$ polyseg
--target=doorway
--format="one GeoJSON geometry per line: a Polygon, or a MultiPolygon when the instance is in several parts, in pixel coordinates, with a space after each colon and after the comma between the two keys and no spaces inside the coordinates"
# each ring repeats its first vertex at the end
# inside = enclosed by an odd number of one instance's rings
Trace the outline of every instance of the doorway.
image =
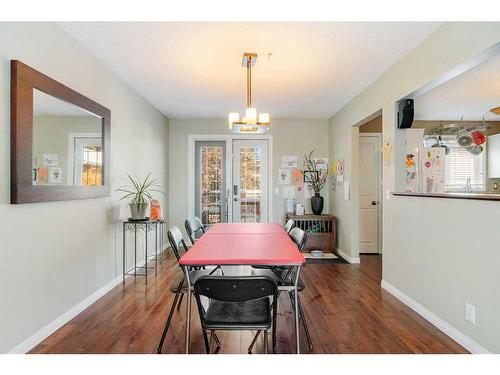
{"type": "Polygon", "coordinates": [[[272,138],[250,138],[230,136],[190,136],[190,166],[189,183],[190,189],[189,216],[198,216],[206,227],[223,222],[243,222],[254,223],[271,221],[271,193],[272,189],[270,175],[271,171],[270,152],[272,145],[272,138]]]}
{"type": "Polygon", "coordinates": [[[359,176],[359,253],[378,254],[382,254],[382,201],[381,197],[382,193],[382,155],[381,151],[382,143],[382,116],[377,116],[359,127],[359,167],[358,165],[359,176]]]}

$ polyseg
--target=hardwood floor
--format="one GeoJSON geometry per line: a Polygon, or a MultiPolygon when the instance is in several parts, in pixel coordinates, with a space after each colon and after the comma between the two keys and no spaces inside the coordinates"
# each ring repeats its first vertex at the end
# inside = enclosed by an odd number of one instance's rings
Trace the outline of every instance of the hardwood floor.
{"type": "MultiPolygon", "coordinates": [[[[361,256],[361,265],[339,264],[310,264],[305,267],[302,276],[307,288],[301,295],[314,346],[314,353],[468,353],[462,347],[381,288],[381,257],[377,255],[361,256]]],[[[119,285],[83,312],[33,349],[30,353],[155,353],[173,297],[169,289],[170,281],[175,273],[180,272],[170,255],[160,267],[157,278],[151,276],[146,287],[143,277],[126,279],[125,286],[119,285]]],[[[289,299],[284,293],[280,299],[278,322],[278,353],[294,353],[293,316],[289,299]]],[[[184,339],[185,299],[180,309],[176,312],[163,349],[163,353],[184,353],[184,339]]],[[[251,332],[221,332],[217,334],[223,343],[220,353],[246,353],[253,336],[251,332]]],[[[205,353],[196,307],[193,300],[193,317],[191,347],[191,353],[205,353]]],[[[263,340],[260,336],[253,353],[263,353],[263,340]]],[[[302,353],[309,353],[304,334],[301,330],[302,353]]]]}

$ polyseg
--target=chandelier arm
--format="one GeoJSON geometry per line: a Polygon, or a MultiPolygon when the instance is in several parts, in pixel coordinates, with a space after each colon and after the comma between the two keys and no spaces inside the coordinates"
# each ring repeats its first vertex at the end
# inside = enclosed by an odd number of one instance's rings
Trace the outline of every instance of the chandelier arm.
{"type": "Polygon", "coordinates": [[[252,106],[252,93],[251,88],[252,84],[251,77],[251,69],[252,59],[250,56],[247,61],[247,108],[251,108],[252,106]]]}

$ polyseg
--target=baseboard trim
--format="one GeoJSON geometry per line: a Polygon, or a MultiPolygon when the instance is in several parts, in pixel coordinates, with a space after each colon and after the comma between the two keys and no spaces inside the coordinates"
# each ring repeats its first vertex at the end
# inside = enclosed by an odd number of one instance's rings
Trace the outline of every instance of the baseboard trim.
{"type": "MultiPolygon", "coordinates": [[[[7,353],[11,354],[25,354],[45,339],[71,320],[106,294],[112,289],[123,281],[123,276],[121,273],[119,276],[112,280],[101,288],[67,311],[48,324],[16,346],[7,353]]],[[[166,244],[163,250],[158,253],[159,256],[170,247],[166,244]]],[[[134,276],[132,275],[127,275],[126,278],[134,276]]],[[[137,266],[145,265],[143,262],[137,266]]]]}
{"type": "Polygon", "coordinates": [[[50,323],[9,351],[9,354],[23,354],[28,352],[42,341],[52,334],[95,302],[107,293],[122,281],[122,275],[114,279],[73,307],[58,317],[50,323]]]}
{"type": "Polygon", "coordinates": [[[352,264],[359,264],[360,262],[360,258],[358,257],[351,257],[341,250],[337,248],[337,252],[343,259],[352,264]]]}
{"type": "Polygon", "coordinates": [[[444,333],[469,351],[474,354],[491,354],[489,351],[454,327],[452,326],[423,306],[383,279],[381,282],[381,287],[420,315],[444,333]]]}

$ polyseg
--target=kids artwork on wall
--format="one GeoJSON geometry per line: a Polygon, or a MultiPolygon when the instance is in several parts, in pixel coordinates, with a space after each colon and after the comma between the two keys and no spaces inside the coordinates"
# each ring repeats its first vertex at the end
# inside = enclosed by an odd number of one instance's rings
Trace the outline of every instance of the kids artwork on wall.
{"type": "Polygon", "coordinates": [[[278,178],[279,184],[288,185],[291,183],[291,171],[292,170],[283,168],[278,170],[278,178]]]}
{"type": "Polygon", "coordinates": [[[441,193],[445,192],[445,148],[441,147],[430,147],[424,149],[422,160],[422,179],[424,192],[431,193],[441,193]]]}
{"type": "Polygon", "coordinates": [[[417,166],[418,156],[417,151],[413,153],[407,153],[405,157],[405,181],[406,185],[405,190],[407,192],[417,192],[417,166]]]}

